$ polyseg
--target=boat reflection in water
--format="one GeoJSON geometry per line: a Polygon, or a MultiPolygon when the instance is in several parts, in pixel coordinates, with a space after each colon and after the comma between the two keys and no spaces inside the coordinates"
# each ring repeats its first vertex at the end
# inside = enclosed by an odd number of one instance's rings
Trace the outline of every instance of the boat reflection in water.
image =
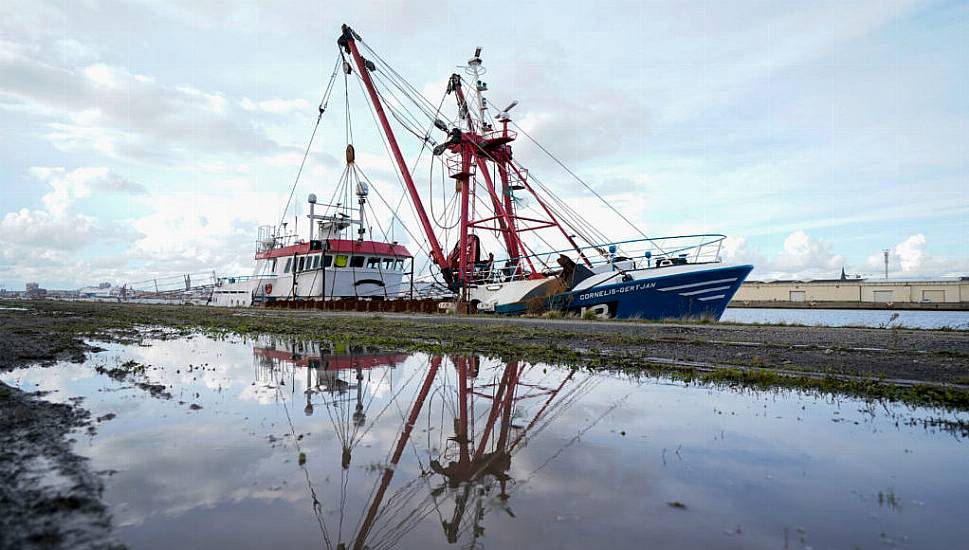
{"type": "MultiPolygon", "coordinates": [[[[305,414],[328,416],[341,444],[341,495],[323,495],[314,486],[316,462],[303,465],[314,513],[320,525],[324,545],[329,548],[383,548],[397,545],[406,534],[431,515],[438,517],[448,543],[474,544],[484,533],[483,523],[487,512],[500,508],[513,517],[509,502],[520,482],[511,473],[515,453],[541,432],[598,380],[592,376],[571,371],[545,368],[518,361],[498,362],[476,356],[423,356],[424,368],[396,369],[410,356],[396,353],[373,353],[363,348],[327,343],[265,342],[253,347],[260,369],[260,378],[279,387],[288,378],[293,389],[298,376],[305,378],[305,414]],[[366,466],[364,474],[354,481],[353,454],[364,440],[386,449],[386,463],[366,466]],[[371,429],[389,417],[396,418],[397,432],[393,440],[371,438],[371,429]],[[332,514],[324,513],[324,503],[339,502],[338,533],[333,533],[332,514]],[[370,497],[354,512],[348,499],[354,492],[370,497]],[[347,514],[357,526],[345,541],[343,528],[347,514]],[[354,482],[374,485],[370,491],[353,491],[354,482]],[[402,468],[401,461],[416,458],[416,463],[402,468]],[[391,383],[395,370],[404,380],[391,383]],[[379,478],[374,482],[373,469],[380,470],[379,478]]],[[[558,455],[561,445],[547,459],[558,455]]]]}

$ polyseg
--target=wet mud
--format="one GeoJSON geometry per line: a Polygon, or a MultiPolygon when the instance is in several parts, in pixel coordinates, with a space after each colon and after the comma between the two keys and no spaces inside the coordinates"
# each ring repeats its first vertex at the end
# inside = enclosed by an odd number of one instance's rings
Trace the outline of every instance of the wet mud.
{"type": "MultiPolygon", "coordinates": [[[[73,429],[89,427],[101,419],[92,421],[88,412],[77,403],[71,405],[46,402],[43,393],[27,393],[0,383],[0,480],[0,549],[39,548],[123,548],[111,533],[110,516],[100,497],[103,486],[100,475],[90,470],[87,460],[72,452],[70,435],[73,429]]],[[[77,330],[77,321],[68,314],[28,310],[6,310],[0,321],[0,372],[29,364],[51,364],[58,361],[83,362],[86,353],[100,349],[84,342],[77,330]]]]}
{"type": "Polygon", "coordinates": [[[110,517],[101,499],[102,483],[100,476],[89,469],[87,460],[71,452],[70,430],[90,424],[88,412],[76,405],[54,404],[44,401],[42,395],[24,393],[0,383],[0,480],[0,548],[118,548],[122,546],[112,537],[110,517]]]}
{"type": "Polygon", "coordinates": [[[0,370],[25,363],[61,359],[81,360],[90,347],[85,340],[135,341],[146,336],[176,337],[195,331],[246,334],[274,334],[305,338],[349,339],[386,349],[528,355],[541,360],[596,366],[635,367],[658,363],[746,368],[896,381],[969,386],[969,331],[890,328],[817,327],[696,323],[656,323],[478,316],[331,313],[327,312],[59,302],[12,302],[27,311],[0,310],[0,323],[6,336],[0,342],[0,370]]]}

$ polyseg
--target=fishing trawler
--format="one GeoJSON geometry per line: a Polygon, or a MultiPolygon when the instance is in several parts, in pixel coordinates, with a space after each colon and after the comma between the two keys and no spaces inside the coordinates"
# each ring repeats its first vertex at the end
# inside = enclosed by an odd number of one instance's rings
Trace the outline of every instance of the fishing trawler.
{"type": "MultiPolygon", "coordinates": [[[[382,213],[394,223],[419,228],[408,235],[421,252],[421,273],[432,288],[447,290],[457,310],[517,315],[558,311],[590,318],[719,318],[753,266],[724,264],[721,254],[724,235],[708,234],[649,237],[613,205],[514,122],[510,113],[517,101],[498,111],[488,100],[480,47],[463,67],[465,77],[455,72],[447,79],[440,102],[434,105],[345,24],[337,42],[339,54],[319,108],[318,127],[339,75],[343,75],[348,159],[344,189],[354,180],[363,193],[371,183],[353,161],[353,136],[360,133],[359,124],[351,130],[350,81],[355,79],[400,184],[401,202],[382,213]],[[638,238],[615,240],[604,234],[602,223],[586,219],[576,206],[561,197],[512,155],[512,145],[523,135],[601,203],[612,222],[626,224],[638,238]],[[412,161],[408,161],[398,134],[416,136],[412,161]],[[428,191],[419,190],[415,181],[418,169],[427,169],[428,191]],[[399,212],[405,198],[411,212],[399,212]]],[[[362,205],[357,241],[334,237],[353,222],[339,217],[344,212],[310,220],[326,238],[281,245],[271,236],[256,256],[272,277],[231,283],[215,293],[231,305],[233,294],[253,296],[249,303],[276,304],[293,300],[325,300],[347,297],[403,299],[401,260],[411,260],[407,281],[413,289],[417,275],[412,256],[403,246],[366,236],[362,205]],[[356,265],[348,271],[346,261],[356,265]]]]}
{"type": "MultiPolygon", "coordinates": [[[[297,233],[279,237],[271,226],[260,226],[255,254],[256,275],[219,279],[212,293],[212,306],[244,307],[280,300],[319,300],[345,298],[391,298],[401,294],[406,269],[411,269],[413,257],[406,247],[398,243],[366,239],[366,205],[369,191],[365,181],[355,185],[359,217],[353,218],[342,205],[333,205],[333,212],[316,214],[318,199],[314,193],[308,196],[310,229],[308,240],[300,239],[297,233]],[[357,238],[348,238],[347,232],[357,225],[357,238]]],[[[348,164],[353,163],[353,150],[350,146],[347,151],[348,164]]]]}

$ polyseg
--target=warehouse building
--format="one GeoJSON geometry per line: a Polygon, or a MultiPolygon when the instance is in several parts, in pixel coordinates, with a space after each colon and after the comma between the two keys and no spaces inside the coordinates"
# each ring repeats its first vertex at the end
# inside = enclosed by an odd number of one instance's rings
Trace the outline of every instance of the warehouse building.
{"type": "Polygon", "coordinates": [[[902,307],[933,309],[969,309],[969,277],[926,279],[870,279],[842,277],[837,279],[756,281],[749,281],[743,284],[730,304],[736,307],[775,307],[779,306],[798,307],[902,307]]]}

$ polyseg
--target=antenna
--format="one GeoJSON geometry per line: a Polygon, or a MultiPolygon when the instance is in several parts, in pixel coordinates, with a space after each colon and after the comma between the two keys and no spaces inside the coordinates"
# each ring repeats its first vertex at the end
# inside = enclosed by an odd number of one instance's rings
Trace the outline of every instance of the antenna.
{"type": "Polygon", "coordinates": [[[883,249],[884,261],[885,278],[888,279],[889,267],[889,257],[890,249],[883,249]]]}
{"type": "Polygon", "coordinates": [[[487,83],[481,80],[481,76],[487,72],[482,65],[481,55],[482,47],[478,46],[475,50],[474,56],[468,60],[468,66],[465,70],[466,74],[472,75],[474,85],[475,97],[478,110],[479,121],[483,128],[490,127],[486,120],[486,100],[483,93],[488,90],[487,83]]]}
{"type": "Polygon", "coordinates": [[[312,242],[314,235],[314,225],[318,222],[316,222],[314,214],[315,206],[317,202],[317,197],[314,193],[310,193],[308,197],[309,209],[309,241],[312,242]]]}
{"type": "Polygon", "coordinates": [[[506,121],[510,121],[510,117],[509,112],[511,110],[519,104],[519,100],[514,100],[504,109],[497,115],[497,120],[505,122],[506,121]]]}

